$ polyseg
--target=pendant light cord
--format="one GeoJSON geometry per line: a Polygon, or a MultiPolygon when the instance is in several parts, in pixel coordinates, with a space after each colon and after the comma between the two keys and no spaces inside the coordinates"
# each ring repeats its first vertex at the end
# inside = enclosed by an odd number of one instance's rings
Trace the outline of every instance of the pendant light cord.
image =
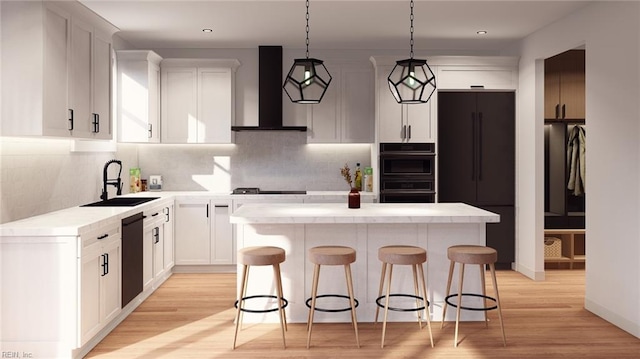
{"type": "Polygon", "coordinates": [[[309,56],[309,0],[306,0],[306,57],[308,60],[309,56]]]}
{"type": "MultiPolygon", "coordinates": [[[[413,59],[414,55],[413,49],[414,43],[414,36],[413,38],[414,28],[413,24],[414,18],[414,11],[413,13],[414,7],[414,2],[415,1],[411,0],[410,5],[410,58],[413,59]]],[[[308,42],[308,37],[307,39],[307,44],[308,42]]],[[[307,14],[307,18],[308,20],[308,16],[307,14]]],[[[307,28],[308,30],[308,26],[307,24],[307,28]]]]}

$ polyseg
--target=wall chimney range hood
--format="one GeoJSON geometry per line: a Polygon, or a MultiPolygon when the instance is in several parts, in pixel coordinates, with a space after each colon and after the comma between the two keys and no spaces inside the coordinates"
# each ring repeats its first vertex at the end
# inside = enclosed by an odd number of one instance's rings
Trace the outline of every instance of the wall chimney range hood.
{"type": "Polygon", "coordinates": [[[307,131],[307,126],[283,126],[283,93],[282,84],[283,80],[282,63],[282,46],[259,46],[259,87],[258,100],[259,104],[258,113],[258,126],[233,126],[230,128],[234,131],[307,131]]]}

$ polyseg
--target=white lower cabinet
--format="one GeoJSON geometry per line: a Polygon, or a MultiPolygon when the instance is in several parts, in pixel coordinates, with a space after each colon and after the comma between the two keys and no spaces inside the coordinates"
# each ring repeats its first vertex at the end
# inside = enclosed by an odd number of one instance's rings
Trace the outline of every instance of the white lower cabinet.
{"type": "Polygon", "coordinates": [[[143,292],[152,287],[157,287],[163,280],[167,270],[172,268],[171,259],[173,252],[173,236],[167,228],[171,229],[172,221],[167,222],[169,218],[166,213],[171,213],[170,206],[157,206],[144,211],[143,248],[143,292]],[[169,227],[165,227],[166,223],[170,223],[169,227]],[[165,261],[170,262],[165,266],[165,261]]]}
{"type": "Polygon", "coordinates": [[[119,224],[113,224],[99,229],[81,237],[82,246],[80,252],[80,323],[79,344],[83,345],[121,312],[121,234],[119,224]]]}
{"type": "Polygon", "coordinates": [[[229,220],[231,209],[231,200],[202,199],[176,200],[175,249],[175,265],[192,265],[235,264],[235,240],[233,234],[233,228],[229,220]]]}
{"type": "Polygon", "coordinates": [[[175,205],[171,204],[163,208],[163,213],[165,218],[165,222],[163,224],[163,238],[164,242],[163,247],[163,255],[164,253],[163,264],[165,273],[171,271],[175,263],[174,254],[174,213],[174,206],[175,205]]]}

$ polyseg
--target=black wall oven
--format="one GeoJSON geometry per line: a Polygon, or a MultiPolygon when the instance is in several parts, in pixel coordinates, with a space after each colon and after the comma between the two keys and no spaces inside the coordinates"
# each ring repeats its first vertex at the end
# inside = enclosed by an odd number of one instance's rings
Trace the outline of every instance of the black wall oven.
{"type": "Polygon", "coordinates": [[[381,143],[379,155],[380,175],[380,203],[435,203],[435,143],[381,143]]]}

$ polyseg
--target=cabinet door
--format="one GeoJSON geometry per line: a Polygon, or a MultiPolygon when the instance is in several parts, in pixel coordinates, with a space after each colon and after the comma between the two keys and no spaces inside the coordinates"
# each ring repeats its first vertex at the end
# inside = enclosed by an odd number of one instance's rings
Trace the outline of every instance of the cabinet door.
{"type": "Polygon", "coordinates": [[[230,213],[229,204],[226,203],[222,204],[214,204],[214,217],[211,242],[211,264],[234,264],[236,256],[235,251],[235,240],[233,236],[232,225],[229,219],[230,213]]]}
{"type": "Polygon", "coordinates": [[[438,168],[436,172],[437,178],[437,189],[439,202],[462,202],[470,204],[474,204],[476,200],[475,165],[475,154],[474,147],[476,140],[474,134],[476,103],[476,93],[439,92],[438,97],[438,149],[437,154],[438,168]]]}
{"type": "Polygon", "coordinates": [[[308,118],[307,125],[309,129],[307,139],[308,143],[341,143],[341,135],[339,105],[339,91],[341,76],[339,71],[333,74],[332,82],[328,88],[319,104],[308,105],[308,118]]]}
{"type": "Polygon", "coordinates": [[[515,94],[511,92],[484,92],[477,94],[477,106],[478,120],[477,124],[479,153],[478,154],[477,193],[476,204],[481,205],[513,205],[515,201],[515,94]]]}
{"type": "Polygon", "coordinates": [[[92,116],[97,116],[95,119],[92,117],[92,122],[96,120],[97,124],[92,124],[91,129],[96,138],[105,139],[112,139],[111,102],[111,43],[108,36],[96,32],[93,41],[93,87],[92,116]]]}
{"type": "Polygon", "coordinates": [[[556,56],[545,60],[544,64],[545,68],[544,85],[544,96],[545,102],[544,113],[545,119],[555,119],[560,117],[560,78],[562,63],[556,56]]]}
{"type": "Polygon", "coordinates": [[[164,254],[163,265],[166,271],[170,271],[174,264],[174,206],[173,205],[165,207],[164,213],[166,221],[163,225],[164,254]]]}
{"type": "Polygon", "coordinates": [[[105,273],[101,278],[101,303],[102,321],[105,325],[117,316],[121,310],[121,241],[119,237],[117,240],[112,240],[103,246],[102,251],[104,256],[103,260],[107,260],[105,273]]]}
{"type": "Polygon", "coordinates": [[[153,277],[156,278],[163,274],[165,269],[164,264],[164,228],[163,224],[158,224],[152,229],[153,241],[153,277]]]}
{"type": "Polygon", "coordinates": [[[375,119],[374,106],[374,75],[372,70],[367,68],[363,69],[344,68],[342,72],[341,81],[341,102],[340,106],[341,110],[341,142],[346,143],[370,143],[374,142],[375,119]]]}
{"type": "Polygon", "coordinates": [[[43,74],[44,78],[43,101],[43,133],[48,135],[61,136],[69,136],[68,80],[70,40],[70,16],[49,4],[45,4],[44,29],[44,69],[43,74]]]}
{"type": "Polygon", "coordinates": [[[419,104],[403,105],[403,115],[405,115],[407,128],[406,132],[405,141],[417,143],[424,142],[434,142],[434,137],[432,133],[431,118],[431,101],[435,100],[433,97],[427,104],[419,104]]]}
{"type": "Polygon", "coordinates": [[[222,68],[198,68],[197,72],[198,80],[198,96],[197,105],[198,109],[197,118],[197,129],[196,142],[201,143],[232,143],[231,132],[233,113],[232,81],[231,70],[222,68]]]}
{"type": "Polygon", "coordinates": [[[563,68],[560,81],[561,85],[560,90],[560,99],[562,106],[564,106],[562,115],[564,119],[585,119],[585,50],[572,50],[562,55],[563,68]]]}
{"type": "Polygon", "coordinates": [[[378,118],[378,134],[379,142],[402,142],[404,139],[404,128],[405,124],[403,116],[403,109],[402,105],[398,104],[391,93],[388,86],[387,78],[393,67],[381,67],[378,75],[377,82],[378,118]]]}
{"type": "Polygon", "coordinates": [[[161,101],[162,110],[161,115],[161,123],[162,129],[161,134],[162,142],[173,143],[196,143],[198,123],[197,112],[197,73],[196,68],[188,67],[172,67],[162,69],[161,82],[162,82],[161,101]]]}
{"type": "Polygon", "coordinates": [[[161,78],[160,71],[160,66],[150,62],[148,72],[148,108],[147,127],[142,131],[146,130],[143,136],[147,142],[156,143],[160,143],[160,116],[161,112],[160,87],[161,78]]]}
{"type": "Polygon", "coordinates": [[[180,201],[176,202],[175,225],[175,265],[189,265],[210,264],[210,244],[209,207],[209,201],[199,200],[201,201],[180,201]]]}
{"type": "Polygon", "coordinates": [[[156,143],[160,142],[160,67],[156,64],[162,59],[151,51],[129,50],[117,51],[118,61],[117,102],[118,136],[119,142],[156,143]]]}
{"type": "Polygon", "coordinates": [[[511,265],[515,260],[515,210],[513,206],[482,206],[483,209],[500,215],[500,223],[487,223],[486,228],[486,245],[497,250],[498,254],[498,259],[496,264],[496,268],[501,269],[511,269],[511,265]]]}
{"type": "Polygon", "coordinates": [[[92,135],[92,117],[91,112],[92,88],[93,84],[92,79],[92,32],[93,30],[91,26],[79,20],[73,19],[71,26],[71,51],[70,84],[70,107],[73,111],[73,137],[79,137],[90,138],[92,135]]]}
{"type": "Polygon", "coordinates": [[[101,295],[100,284],[103,273],[103,256],[101,243],[97,242],[87,247],[82,249],[80,274],[81,278],[80,289],[80,341],[82,346],[96,334],[101,330],[101,313],[100,309],[101,295]]]}

